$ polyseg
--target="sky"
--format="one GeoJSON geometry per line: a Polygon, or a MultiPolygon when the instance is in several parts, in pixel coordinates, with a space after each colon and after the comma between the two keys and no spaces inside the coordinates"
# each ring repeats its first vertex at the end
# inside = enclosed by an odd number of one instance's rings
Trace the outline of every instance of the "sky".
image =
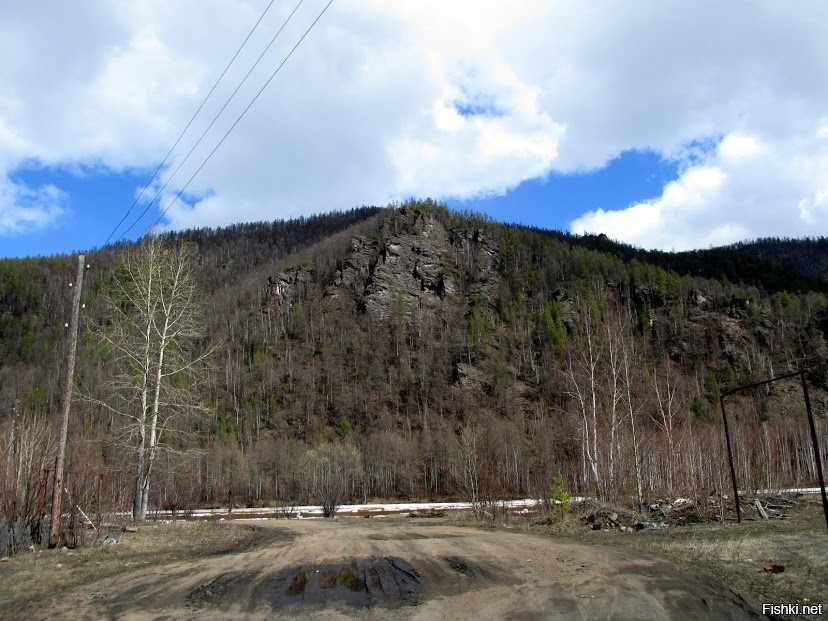
{"type": "Polygon", "coordinates": [[[323,0],[83,0],[4,3],[0,35],[0,257],[69,253],[143,235],[151,226],[176,229],[278,219],[430,196],[454,208],[482,212],[498,220],[579,233],[596,232],[640,247],[673,250],[710,247],[758,237],[828,235],[828,2],[810,0],[794,3],[765,2],[558,0],[334,0],[290,56],[290,52],[328,3],[323,0]],[[259,23],[182,137],[182,132],[259,18],[259,23]]]}

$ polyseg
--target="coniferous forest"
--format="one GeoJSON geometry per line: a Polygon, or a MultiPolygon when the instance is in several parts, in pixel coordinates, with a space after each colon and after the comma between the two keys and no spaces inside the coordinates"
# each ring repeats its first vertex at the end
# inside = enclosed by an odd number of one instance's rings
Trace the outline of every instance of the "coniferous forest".
{"type": "MultiPolygon", "coordinates": [[[[727,492],[729,484],[719,396],[739,385],[805,369],[825,463],[828,459],[828,281],[824,240],[769,240],[688,253],[645,252],[598,236],[578,236],[496,223],[474,214],[455,213],[429,200],[276,222],[178,232],[88,253],[67,455],[66,494],[86,512],[131,511],[139,518],[155,508],[312,503],[334,506],[348,500],[450,498],[474,500],[545,496],[558,475],[569,492],[636,504],[664,495],[696,496],[727,492]]],[[[74,257],[0,260],[0,521],[20,539],[37,532],[47,506],[54,464],[74,257]]],[[[816,476],[801,387],[795,378],[727,397],[738,479],[745,490],[814,484],[816,476]]]]}

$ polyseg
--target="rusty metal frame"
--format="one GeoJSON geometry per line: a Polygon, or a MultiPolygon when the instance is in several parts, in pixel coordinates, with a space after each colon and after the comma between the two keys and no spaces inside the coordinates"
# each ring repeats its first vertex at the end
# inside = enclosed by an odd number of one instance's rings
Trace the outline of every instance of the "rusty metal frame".
{"type": "Polygon", "coordinates": [[[741,524],[741,513],[732,447],[727,416],[724,402],[724,398],[732,394],[745,389],[754,388],[793,377],[799,376],[801,381],[811,436],[823,507],[827,530],[828,528],[828,499],[826,491],[817,434],[807,387],[804,369],[771,379],[739,386],[720,394],[720,404],[722,412],[734,498],[737,517],[737,521],[741,524]]]}

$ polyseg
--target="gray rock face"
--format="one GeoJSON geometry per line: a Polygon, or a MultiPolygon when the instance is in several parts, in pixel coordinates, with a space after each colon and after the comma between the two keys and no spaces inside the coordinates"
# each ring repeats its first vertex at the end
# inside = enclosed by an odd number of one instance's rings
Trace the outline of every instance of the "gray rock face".
{"type": "Polygon", "coordinates": [[[371,240],[361,236],[354,236],[351,240],[348,256],[337,271],[332,284],[326,290],[326,296],[335,298],[339,297],[347,290],[363,292],[369,281],[373,265],[376,261],[377,250],[379,244],[377,240],[371,240]]]}
{"type": "Polygon", "coordinates": [[[499,283],[497,272],[497,246],[480,232],[449,232],[434,215],[401,209],[392,220],[386,223],[382,231],[382,240],[356,236],[352,238],[348,256],[337,271],[333,281],[326,291],[326,297],[336,299],[348,294],[354,295],[363,309],[380,316],[401,312],[407,315],[422,310],[437,310],[445,304],[459,300],[464,288],[468,288],[466,293],[487,300],[492,298],[499,283]]]}
{"type": "Polygon", "coordinates": [[[429,226],[418,232],[394,236],[387,240],[365,293],[365,305],[368,310],[385,316],[393,306],[402,302],[408,311],[419,308],[435,308],[446,295],[444,280],[448,240],[442,225],[429,221],[429,226]]]}
{"type": "Polygon", "coordinates": [[[268,277],[267,289],[269,297],[278,304],[292,305],[298,301],[303,288],[308,286],[314,281],[314,268],[311,266],[299,266],[277,274],[278,275],[268,277]]]}
{"type": "Polygon", "coordinates": [[[458,263],[459,268],[471,276],[468,293],[472,297],[488,302],[496,297],[499,280],[498,276],[499,256],[497,244],[484,235],[481,230],[475,231],[458,231],[452,232],[451,241],[458,263]]]}
{"type": "Polygon", "coordinates": [[[719,339],[722,352],[732,366],[736,368],[743,366],[747,367],[748,362],[745,354],[749,349],[751,341],[751,335],[745,330],[740,321],[731,317],[722,317],[719,323],[720,329],[720,334],[719,339]]]}

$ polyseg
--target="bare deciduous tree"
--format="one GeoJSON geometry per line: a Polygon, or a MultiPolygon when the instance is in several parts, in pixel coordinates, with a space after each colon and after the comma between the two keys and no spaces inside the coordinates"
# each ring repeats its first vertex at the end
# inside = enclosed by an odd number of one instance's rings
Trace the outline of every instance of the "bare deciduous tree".
{"type": "Polygon", "coordinates": [[[193,269],[193,253],[187,246],[169,246],[156,237],[149,236],[142,244],[127,253],[113,277],[112,286],[107,294],[108,312],[107,323],[97,331],[101,344],[111,351],[114,372],[110,384],[111,398],[93,398],[94,402],[122,416],[129,441],[134,448],[135,485],[132,510],[133,520],[143,520],[147,510],[152,470],[162,446],[169,446],[174,431],[183,432],[185,417],[203,410],[198,390],[206,361],[211,356],[212,348],[204,346],[204,319],[193,269]]]}
{"type": "Polygon", "coordinates": [[[599,396],[599,382],[601,371],[600,363],[603,353],[597,343],[593,330],[592,319],[588,309],[584,312],[585,318],[581,327],[583,344],[577,354],[575,364],[571,352],[567,352],[567,367],[565,374],[567,381],[566,395],[575,401],[581,421],[583,464],[584,470],[583,477],[584,483],[591,478],[597,492],[601,497],[604,482],[599,471],[602,457],[599,430],[602,406],[599,396]]]}
{"type": "Polygon", "coordinates": [[[334,517],[338,508],[358,486],[358,482],[363,477],[362,456],[357,447],[349,443],[326,443],[319,445],[316,449],[307,451],[303,457],[303,464],[308,488],[312,495],[319,499],[325,517],[334,517]]]}
{"type": "Polygon", "coordinates": [[[462,430],[460,440],[461,449],[460,454],[462,473],[463,488],[473,507],[475,514],[478,519],[482,516],[482,506],[480,491],[480,480],[481,474],[480,470],[479,439],[479,432],[476,426],[468,423],[462,430]]]}
{"type": "Polygon", "coordinates": [[[0,459],[0,556],[6,556],[33,541],[39,542],[41,519],[46,508],[46,486],[50,466],[54,463],[54,438],[46,417],[36,413],[15,411],[14,415],[8,423],[0,426],[0,454],[5,453],[0,459]]]}
{"type": "Polygon", "coordinates": [[[657,413],[651,416],[656,424],[664,433],[667,445],[666,468],[667,489],[671,491],[675,490],[677,449],[676,438],[678,424],[677,415],[679,408],[677,395],[678,391],[678,380],[671,366],[670,360],[666,359],[663,363],[660,376],[658,366],[652,369],[651,378],[657,405],[657,413]]]}

